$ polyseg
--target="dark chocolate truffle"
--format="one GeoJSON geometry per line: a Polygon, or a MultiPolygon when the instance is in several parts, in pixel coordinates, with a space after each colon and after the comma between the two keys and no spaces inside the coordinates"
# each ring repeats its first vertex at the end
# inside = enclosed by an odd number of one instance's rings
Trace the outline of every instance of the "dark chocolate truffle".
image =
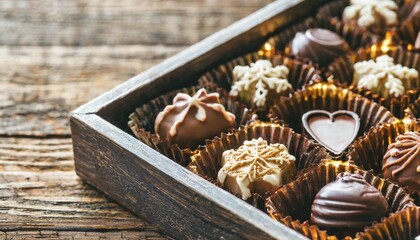
{"type": "Polygon", "coordinates": [[[403,187],[407,187],[410,192],[420,193],[420,132],[407,132],[403,134],[396,137],[395,143],[390,144],[382,162],[382,168],[383,174],[385,178],[397,183],[403,187]]]}
{"type": "Polygon", "coordinates": [[[304,33],[299,31],[295,36],[290,45],[291,51],[292,54],[300,58],[305,58],[317,63],[321,66],[327,66],[334,59],[338,57],[344,56],[350,49],[350,48],[346,41],[337,34],[329,30],[325,29],[313,28],[314,29],[309,29],[304,33]]]}
{"type": "Polygon", "coordinates": [[[338,175],[336,181],[328,184],[321,189],[316,196],[312,206],[311,223],[315,224],[321,229],[341,237],[348,235],[353,236],[358,232],[363,230],[364,226],[370,226],[374,221],[378,221],[387,214],[389,208],[385,197],[376,188],[371,185],[360,175],[346,172],[338,175]]]}
{"type": "Polygon", "coordinates": [[[167,139],[172,144],[178,144],[179,147],[195,149],[198,145],[203,144],[206,139],[210,139],[224,131],[235,126],[235,115],[226,111],[223,105],[219,101],[219,93],[213,93],[207,94],[206,89],[201,89],[193,96],[183,93],[178,93],[173,100],[173,104],[166,107],[163,111],[159,113],[155,121],[155,131],[159,136],[163,140],[167,139]]]}

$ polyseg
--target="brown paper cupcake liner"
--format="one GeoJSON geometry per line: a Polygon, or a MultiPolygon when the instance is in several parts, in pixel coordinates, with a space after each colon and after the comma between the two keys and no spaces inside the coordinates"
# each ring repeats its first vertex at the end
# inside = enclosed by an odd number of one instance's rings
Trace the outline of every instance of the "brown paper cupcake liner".
{"type": "MultiPolygon", "coordinates": [[[[199,78],[199,82],[201,85],[210,87],[220,87],[228,91],[230,91],[233,81],[233,70],[235,66],[245,66],[262,59],[267,59],[271,61],[274,66],[283,65],[287,66],[289,69],[288,81],[292,86],[294,90],[301,89],[304,85],[316,80],[320,80],[320,72],[315,67],[285,56],[278,54],[267,56],[263,56],[256,52],[254,53],[248,54],[234,59],[215,68],[207,72],[199,78]]],[[[267,110],[271,103],[267,102],[266,104],[267,108],[263,109],[259,109],[260,117],[263,120],[266,116],[267,110]]],[[[233,98],[234,101],[237,100],[233,98]]]]}
{"type": "MultiPolygon", "coordinates": [[[[380,48],[363,48],[358,50],[358,52],[354,54],[350,54],[345,57],[337,59],[329,66],[329,71],[328,75],[332,75],[337,83],[342,86],[349,86],[350,90],[359,94],[380,104],[390,110],[397,118],[404,118],[404,110],[420,96],[420,81],[419,77],[406,84],[406,89],[404,96],[385,98],[377,94],[372,94],[371,90],[360,89],[356,86],[352,85],[354,72],[354,64],[357,62],[373,59],[384,54],[380,48]]],[[[418,54],[398,48],[387,52],[386,54],[393,58],[395,64],[400,64],[409,68],[420,70],[420,54],[418,54]]]]}
{"type": "Polygon", "coordinates": [[[358,139],[351,144],[349,148],[350,150],[347,156],[350,159],[357,165],[367,170],[372,170],[376,174],[382,174],[381,167],[382,161],[385,154],[389,145],[393,143],[398,135],[403,134],[408,131],[420,131],[420,121],[411,120],[407,120],[399,121],[399,120],[392,123],[383,123],[376,127],[371,129],[363,138],[358,139]]]}
{"type": "Polygon", "coordinates": [[[415,46],[415,42],[417,37],[420,32],[420,1],[408,0],[410,1],[405,1],[404,8],[400,11],[400,15],[404,18],[395,30],[391,30],[388,32],[395,33],[396,42],[394,43],[402,46],[409,51],[420,53],[420,48],[415,46]]]}
{"type": "MultiPolygon", "coordinates": [[[[168,140],[162,139],[154,132],[154,122],[158,113],[162,111],[167,106],[172,104],[172,101],[176,94],[182,92],[191,95],[195,94],[202,86],[199,85],[170,92],[160,96],[148,102],[137,108],[134,113],[130,114],[128,124],[134,135],[144,143],[183,166],[187,166],[190,161],[190,157],[193,149],[182,149],[176,144],[171,145],[168,140]]],[[[226,109],[228,111],[234,114],[236,118],[236,123],[237,127],[247,123],[247,121],[252,119],[253,115],[245,106],[237,102],[232,101],[228,96],[227,92],[215,86],[211,87],[206,85],[206,89],[211,92],[218,92],[220,95],[220,100],[226,109]]]]}
{"type": "Polygon", "coordinates": [[[290,98],[282,98],[271,106],[269,112],[268,116],[272,122],[283,124],[291,128],[295,131],[302,134],[307,135],[303,128],[302,119],[303,114],[312,110],[325,110],[329,112],[332,112],[340,110],[346,110],[354,112],[360,117],[360,127],[357,136],[360,137],[372,127],[382,122],[389,122],[394,120],[395,118],[388,110],[378,104],[371,101],[363,97],[344,88],[338,87],[331,83],[317,83],[304,89],[305,90],[295,92],[290,98]]]}
{"type": "Polygon", "coordinates": [[[337,240],[339,239],[335,236],[328,236],[327,231],[318,229],[315,225],[310,225],[308,221],[306,221],[302,223],[298,220],[294,220],[289,216],[277,220],[280,222],[299,233],[310,239],[315,240],[337,240]]]}
{"type": "Polygon", "coordinates": [[[396,185],[384,179],[378,177],[367,171],[360,169],[354,165],[341,163],[334,161],[330,161],[311,168],[305,174],[294,181],[285,185],[280,188],[271,196],[267,199],[266,203],[267,211],[272,218],[280,222],[285,218],[289,216],[291,219],[303,222],[309,221],[311,212],[311,207],[317,193],[327,184],[334,181],[339,173],[344,172],[356,173],[362,175],[365,179],[369,183],[380,191],[386,199],[389,205],[391,212],[398,212],[404,209],[415,205],[407,192],[396,185]]]}
{"type": "Polygon", "coordinates": [[[375,224],[374,226],[367,229],[363,232],[357,234],[355,239],[360,240],[375,240],[388,239],[409,240],[414,239],[420,235],[420,207],[416,206],[407,208],[397,213],[393,214],[389,217],[380,223],[375,224]]]}
{"type": "Polygon", "coordinates": [[[322,159],[330,158],[330,156],[326,151],[326,150],[314,142],[303,137],[302,135],[294,133],[291,129],[273,123],[255,122],[253,123],[238,129],[231,130],[228,134],[223,134],[219,137],[214,138],[212,141],[208,141],[205,146],[199,148],[191,158],[192,162],[188,165],[188,169],[197,174],[216,181],[218,172],[221,168],[222,155],[224,151],[238,148],[247,140],[257,139],[261,137],[269,143],[279,143],[284,144],[289,151],[290,154],[296,157],[295,163],[298,171],[321,162],[322,159]]]}
{"type": "MultiPolygon", "coordinates": [[[[346,157],[349,159],[355,164],[366,170],[372,170],[377,175],[382,176],[382,161],[389,145],[395,142],[397,136],[409,131],[420,131],[420,120],[410,119],[405,119],[396,121],[392,123],[384,123],[370,130],[364,137],[357,140],[349,147],[350,150],[346,157]]],[[[418,194],[413,194],[412,196],[416,201],[416,203],[420,203],[418,194]]]]}
{"type": "Polygon", "coordinates": [[[403,21],[397,30],[398,35],[402,42],[406,42],[410,44],[414,47],[415,42],[420,30],[420,2],[412,1],[417,3],[411,5],[413,5],[412,9],[412,12],[405,21],[403,21]]]}
{"type": "MultiPolygon", "coordinates": [[[[347,26],[340,22],[336,21],[330,21],[330,19],[309,17],[304,20],[285,29],[280,31],[267,41],[272,45],[278,50],[286,53],[286,55],[291,56],[290,50],[288,46],[289,44],[298,32],[303,32],[310,28],[322,28],[327,29],[336,33],[346,40],[350,47],[354,50],[361,47],[370,45],[374,42],[370,34],[368,34],[357,27],[347,26]]],[[[310,62],[310,60],[306,59],[298,59],[306,62],[310,62]]]]}
{"type": "Polygon", "coordinates": [[[230,90],[233,83],[233,71],[234,67],[241,65],[248,65],[261,59],[266,59],[271,61],[274,66],[283,65],[287,66],[289,69],[289,73],[288,80],[289,82],[295,90],[301,88],[315,79],[320,79],[319,72],[315,67],[296,60],[292,58],[287,57],[280,54],[276,54],[269,56],[261,56],[258,52],[254,52],[234,59],[215,68],[207,72],[199,78],[199,84],[216,83],[220,87],[228,91],[230,90]]]}
{"type": "Polygon", "coordinates": [[[420,118],[420,97],[412,103],[408,105],[408,107],[405,111],[407,116],[411,118],[417,119],[420,118]]]}
{"type": "MultiPolygon", "coordinates": [[[[370,35],[371,35],[372,39],[381,39],[385,34],[388,31],[402,28],[407,21],[413,19],[410,15],[414,8],[417,1],[409,1],[399,0],[395,1],[399,7],[398,11],[399,23],[397,27],[391,27],[379,30],[375,32],[371,32],[369,29],[365,29],[362,27],[357,26],[356,22],[353,21],[345,22],[341,19],[345,8],[350,5],[350,0],[337,0],[339,1],[334,1],[325,5],[319,9],[317,14],[317,18],[322,20],[343,25],[343,28],[350,28],[357,29],[357,31],[365,32],[370,35]]],[[[409,28],[405,30],[410,30],[409,28]]]]}

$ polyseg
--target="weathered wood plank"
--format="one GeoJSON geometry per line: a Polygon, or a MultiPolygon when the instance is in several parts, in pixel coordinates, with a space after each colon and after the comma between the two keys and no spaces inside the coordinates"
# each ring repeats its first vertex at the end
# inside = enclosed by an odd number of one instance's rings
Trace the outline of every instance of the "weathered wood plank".
{"type": "Polygon", "coordinates": [[[82,0],[62,1],[48,0],[1,0],[0,5],[0,230],[0,239],[168,239],[154,226],[128,212],[82,181],[75,175],[68,121],[68,115],[71,110],[197,41],[259,8],[272,0],[208,0],[204,1],[178,0],[143,1],[125,0],[88,1],[82,0]]]}
{"type": "Polygon", "coordinates": [[[93,231],[105,230],[110,231],[123,230],[141,232],[145,231],[158,232],[156,228],[123,209],[117,204],[108,199],[102,194],[81,181],[74,172],[71,140],[67,138],[53,138],[45,139],[0,137],[0,229],[7,231],[27,230],[36,229],[61,231],[68,230],[79,231],[83,229],[93,231]]]}
{"type": "Polygon", "coordinates": [[[0,34],[0,44],[13,45],[92,45],[151,44],[190,45],[256,10],[274,0],[209,0],[205,1],[183,0],[177,1],[173,0],[147,1],[123,0],[119,1],[111,0],[96,1],[76,0],[71,1],[39,0],[1,0],[0,5],[0,32],[5,32],[9,34],[0,34]]]}
{"type": "Polygon", "coordinates": [[[0,135],[6,136],[21,135],[26,136],[69,135],[68,113],[78,106],[95,97],[134,75],[154,65],[164,59],[183,49],[183,47],[170,47],[159,45],[148,46],[141,45],[129,46],[53,47],[20,47],[0,46],[0,135]]]}
{"type": "Polygon", "coordinates": [[[71,116],[71,123],[77,174],[84,180],[98,188],[110,197],[137,214],[164,228],[170,235],[180,238],[197,238],[210,239],[215,238],[238,239],[305,239],[302,235],[271,219],[265,214],[219,188],[213,185],[145,146],[122,130],[126,125],[126,121],[120,116],[126,116],[138,104],[180,84],[194,81],[194,74],[198,74],[225,58],[257,47],[258,43],[262,44],[265,37],[280,26],[289,24],[297,18],[307,16],[320,1],[310,1],[295,0],[287,2],[278,1],[230,27],[219,32],[168,60],[118,86],[109,92],[81,107],[71,116]]]}
{"type": "Polygon", "coordinates": [[[24,240],[33,239],[39,239],[62,240],[94,240],[109,239],[122,240],[126,239],[149,240],[166,240],[166,237],[162,237],[159,233],[151,231],[138,232],[128,231],[116,231],[94,232],[72,231],[63,231],[43,230],[38,231],[0,231],[0,239],[26,239],[24,240]]]}
{"type": "Polygon", "coordinates": [[[76,162],[76,170],[79,176],[105,193],[113,199],[118,199],[119,203],[126,207],[140,216],[147,216],[148,220],[164,228],[171,236],[181,239],[306,239],[305,237],[273,220],[266,214],[240,199],[212,184],[150,149],[143,148],[141,143],[94,114],[74,114],[71,119],[72,134],[76,162]],[[106,146],[106,151],[97,151],[97,145],[106,146]]]}

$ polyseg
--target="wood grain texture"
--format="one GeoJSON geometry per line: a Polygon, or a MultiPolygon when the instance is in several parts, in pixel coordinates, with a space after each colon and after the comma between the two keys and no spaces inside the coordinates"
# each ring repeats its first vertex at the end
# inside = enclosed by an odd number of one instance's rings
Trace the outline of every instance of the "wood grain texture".
{"type": "Polygon", "coordinates": [[[143,144],[123,130],[127,124],[127,118],[122,117],[133,111],[136,105],[181,84],[193,84],[195,75],[234,55],[255,49],[274,31],[302,17],[307,17],[323,1],[292,0],[273,3],[254,14],[219,32],[149,70],[131,79],[76,110],[71,117],[71,124],[76,167],[76,171],[80,177],[137,214],[164,228],[170,235],[178,238],[203,239],[305,239],[303,236],[270,218],[262,212],[173,162],[143,144]]]}
{"type": "Polygon", "coordinates": [[[39,230],[34,230],[30,231],[0,231],[0,239],[27,240],[39,239],[60,240],[92,240],[113,239],[150,240],[166,240],[167,238],[156,232],[150,231],[145,231],[141,232],[137,231],[105,231],[99,232],[67,231],[40,230],[39,230]]]}
{"type": "Polygon", "coordinates": [[[108,90],[124,80],[156,64],[184,48],[159,45],[148,46],[144,45],[133,45],[131,46],[98,46],[76,47],[61,46],[49,47],[30,46],[25,47],[7,46],[0,46],[0,57],[2,63],[0,67],[0,135],[42,136],[51,135],[69,136],[70,133],[68,119],[69,112],[89,100],[108,90]]]}
{"type": "Polygon", "coordinates": [[[133,215],[79,179],[75,174],[68,118],[71,110],[95,97],[221,28],[258,9],[271,0],[234,0],[230,1],[216,0],[197,1],[189,0],[144,0],[140,1],[124,0],[87,1],[83,0],[62,1],[52,0],[0,0],[0,239],[168,239],[156,227],[133,215]]]}
{"type": "Polygon", "coordinates": [[[1,137],[0,145],[0,229],[4,231],[29,230],[36,229],[43,230],[47,229],[54,230],[105,230],[145,230],[156,231],[156,228],[135,217],[130,213],[122,209],[115,203],[109,201],[100,193],[81,181],[75,174],[71,138],[21,138],[1,137]]]}
{"type": "Polygon", "coordinates": [[[190,45],[239,19],[273,0],[231,0],[227,1],[215,0],[198,1],[194,0],[148,0],[144,1],[128,0],[117,1],[113,0],[96,0],[92,1],[82,0],[63,1],[51,0],[1,0],[0,5],[0,31],[10,33],[0,35],[0,44],[15,45],[109,45],[156,44],[181,45],[190,45]]]}
{"type": "Polygon", "coordinates": [[[71,120],[76,162],[76,170],[79,176],[102,191],[108,196],[116,200],[139,216],[147,216],[148,220],[162,227],[172,236],[178,239],[290,239],[302,240],[307,238],[273,220],[266,214],[240,199],[212,184],[151,149],[129,135],[117,129],[113,125],[94,114],[73,114],[71,120]],[[102,151],[97,150],[97,145],[106,146],[106,150],[102,151]]]}

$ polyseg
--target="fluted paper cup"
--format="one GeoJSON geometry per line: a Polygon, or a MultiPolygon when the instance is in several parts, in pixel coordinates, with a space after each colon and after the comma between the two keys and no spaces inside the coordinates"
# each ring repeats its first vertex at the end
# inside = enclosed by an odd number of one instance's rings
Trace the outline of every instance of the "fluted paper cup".
{"type": "Polygon", "coordinates": [[[325,230],[320,230],[317,226],[309,224],[308,220],[304,222],[303,223],[298,220],[294,220],[289,216],[287,216],[287,217],[279,219],[275,219],[278,221],[282,223],[288,227],[292,229],[310,239],[315,240],[337,240],[339,239],[335,236],[329,236],[325,230]]]}
{"type": "Polygon", "coordinates": [[[374,226],[367,229],[363,232],[357,234],[355,240],[376,240],[389,239],[408,240],[417,239],[420,235],[420,207],[414,206],[405,209],[397,213],[393,214],[389,217],[385,219],[380,223],[375,224],[374,226]]]}
{"type": "MultiPolygon", "coordinates": [[[[332,75],[335,80],[344,87],[349,86],[350,90],[359,94],[380,104],[390,110],[397,118],[403,118],[405,109],[420,96],[420,81],[419,77],[415,78],[408,82],[404,83],[406,89],[404,95],[397,97],[393,96],[387,98],[383,97],[378,94],[373,94],[370,90],[360,89],[355,85],[353,84],[354,68],[354,64],[358,62],[370,60],[375,58],[384,54],[380,48],[362,48],[357,51],[357,53],[351,54],[345,57],[336,59],[329,67],[329,74],[332,75]]],[[[417,53],[407,51],[401,48],[399,48],[387,52],[386,54],[393,58],[395,64],[400,64],[409,68],[413,68],[420,72],[420,54],[415,54],[417,53]]]]}
{"type": "MultiPolygon", "coordinates": [[[[247,66],[261,59],[267,59],[275,66],[284,65],[289,69],[289,73],[287,77],[288,82],[292,85],[293,91],[302,88],[304,85],[316,80],[321,80],[320,72],[313,66],[291,58],[278,54],[266,56],[256,52],[255,53],[247,54],[220,65],[210,70],[200,77],[199,83],[204,86],[215,87],[220,87],[228,91],[230,91],[234,81],[233,70],[236,66],[247,66]]],[[[272,100],[267,100],[264,107],[257,109],[261,120],[263,120],[266,116],[268,108],[272,103],[272,100]]],[[[245,103],[249,109],[254,108],[248,104],[250,103],[245,103]]],[[[231,96],[232,100],[236,101],[239,100],[231,96]]]]}
{"type": "Polygon", "coordinates": [[[394,120],[395,118],[388,110],[378,104],[371,101],[363,97],[344,88],[338,87],[331,83],[317,83],[311,86],[307,86],[304,90],[295,92],[290,98],[282,98],[273,104],[269,111],[269,117],[272,122],[283,124],[291,128],[295,131],[304,135],[310,137],[304,130],[302,120],[303,113],[313,110],[324,110],[330,112],[334,112],[340,110],[347,110],[356,113],[360,119],[360,127],[357,136],[360,137],[372,127],[382,122],[389,122],[394,120]]]}
{"type": "Polygon", "coordinates": [[[322,160],[330,157],[326,150],[314,142],[306,138],[299,134],[294,133],[291,129],[272,123],[257,122],[232,130],[228,133],[215,138],[211,141],[207,141],[206,145],[199,148],[191,158],[191,162],[188,166],[188,169],[195,173],[208,179],[212,179],[213,182],[217,181],[217,175],[223,164],[221,164],[223,152],[232,149],[236,149],[243,145],[244,141],[261,138],[265,140],[270,144],[279,143],[285,145],[291,155],[295,156],[296,160],[295,163],[298,171],[321,162],[322,160]]]}
{"type": "Polygon", "coordinates": [[[317,18],[322,19],[329,21],[334,21],[343,24],[343,28],[355,28],[368,33],[371,33],[372,37],[378,39],[384,36],[387,31],[394,30],[402,27],[408,20],[412,19],[412,12],[416,4],[415,0],[408,1],[400,0],[395,1],[398,6],[397,16],[398,14],[398,24],[395,26],[382,29],[377,29],[365,28],[358,26],[356,22],[352,21],[344,22],[342,18],[343,18],[343,13],[345,8],[350,5],[350,0],[340,0],[336,1],[333,1],[318,9],[317,18]]]}
{"type": "MultiPolygon", "coordinates": [[[[311,168],[303,175],[292,182],[282,186],[272,195],[267,199],[266,203],[267,211],[272,218],[281,222],[284,218],[289,217],[293,220],[297,220],[304,223],[310,220],[311,208],[316,195],[324,186],[331,182],[335,181],[338,174],[343,172],[356,173],[362,175],[367,182],[380,191],[387,201],[391,212],[395,213],[415,205],[408,193],[398,186],[386,180],[376,176],[369,172],[361,169],[354,165],[334,161],[330,161],[311,168]]],[[[346,237],[340,233],[338,237],[346,237]]]]}
{"type": "MultiPolygon", "coordinates": [[[[267,41],[272,45],[278,50],[285,53],[287,55],[293,56],[290,51],[289,46],[288,46],[298,32],[303,32],[311,28],[320,28],[327,29],[336,33],[344,39],[349,44],[350,48],[354,50],[361,47],[371,45],[374,41],[371,36],[371,35],[367,33],[356,27],[350,26],[346,26],[342,23],[337,21],[330,21],[330,19],[309,17],[300,22],[293,25],[285,29],[280,31],[267,41]]],[[[308,59],[298,59],[303,61],[310,62],[308,59]]]]}
{"type": "Polygon", "coordinates": [[[409,117],[417,119],[420,118],[420,96],[417,100],[412,103],[408,105],[408,107],[405,112],[407,113],[405,114],[409,116],[409,117]]]}
{"type": "MultiPolygon", "coordinates": [[[[176,144],[171,145],[167,139],[161,139],[158,134],[154,133],[154,123],[157,115],[167,106],[172,104],[172,101],[176,94],[181,92],[190,95],[194,95],[203,86],[195,86],[193,87],[185,88],[167,93],[156,98],[138,107],[129,117],[129,126],[135,136],[144,143],[183,166],[187,166],[190,161],[190,157],[194,149],[188,149],[190,148],[182,149],[176,144]]],[[[237,102],[231,100],[228,96],[227,92],[222,89],[215,87],[210,87],[206,87],[209,92],[218,92],[220,96],[220,100],[226,109],[228,111],[234,114],[236,118],[236,126],[238,127],[251,119],[253,114],[243,105],[237,102]]]]}
{"type": "MultiPolygon", "coordinates": [[[[384,123],[370,130],[364,137],[357,140],[349,147],[350,150],[346,157],[349,159],[355,164],[366,170],[372,170],[376,175],[383,176],[382,171],[382,162],[385,155],[390,144],[394,143],[397,136],[409,131],[420,131],[420,121],[412,119],[404,119],[401,121],[399,120],[392,123],[384,123]]],[[[412,197],[419,203],[419,194],[413,193],[412,197]]]]}

